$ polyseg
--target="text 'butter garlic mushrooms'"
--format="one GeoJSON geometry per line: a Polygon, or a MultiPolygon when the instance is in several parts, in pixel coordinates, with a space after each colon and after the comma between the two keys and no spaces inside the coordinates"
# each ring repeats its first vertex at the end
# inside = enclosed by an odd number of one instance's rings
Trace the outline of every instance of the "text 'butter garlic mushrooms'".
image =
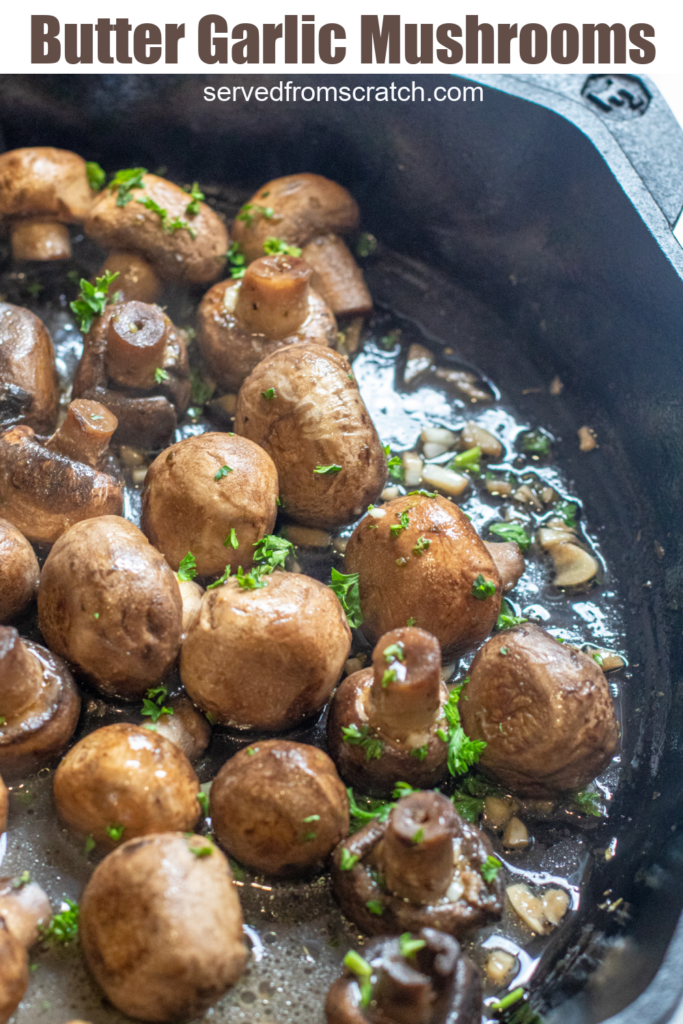
{"type": "Polygon", "coordinates": [[[460,706],[465,732],[473,739],[487,742],[480,759],[481,770],[520,796],[545,798],[564,792],[581,790],[608,765],[617,748],[618,731],[608,684],[601,669],[590,656],[563,645],[536,624],[525,623],[495,635],[478,652],[472,664],[464,696],[460,706]]]}
{"type": "Polygon", "coordinates": [[[210,814],[217,839],[224,848],[241,863],[259,873],[277,876],[294,876],[322,868],[334,848],[348,833],[349,815],[347,794],[331,760],[323,751],[309,745],[281,740],[256,741],[227,761],[214,780],[210,794],[210,814]]]}
{"type": "Polygon", "coordinates": [[[224,584],[205,593],[198,618],[189,631],[181,649],[181,678],[190,697],[220,723],[235,728],[281,731],[295,725],[322,709],[339,679],[351,645],[351,635],[341,603],[329,588],[306,575],[277,571],[271,575],[231,578],[224,584]]]}
{"type": "Polygon", "coordinates": [[[241,910],[227,859],[208,837],[165,833],[129,840],[106,857],[95,870],[85,890],[81,904],[80,935],[86,962],[110,1002],[120,1011],[138,1020],[174,1023],[180,1020],[194,1020],[220,999],[239,978],[247,961],[241,910]]]}
{"type": "Polygon", "coordinates": [[[30,544],[19,530],[4,519],[0,519],[0,623],[6,623],[21,613],[36,595],[40,570],[36,556],[30,544]]]}
{"type": "Polygon", "coordinates": [[[323,346],[335,345],[338,328],[334,316],[320,296],[310,285],[311,270],[303,260],[287,255],[280,254],[261,257],[249,266],[241,279],[220,282],[212,287],[203,298],[198,311],[198,343],[211,375],[220,387],[235,393],[260,360],[272,352],[295,343],[310,343],[323,346]]]}
{"type": "Polygon", "coordinates": [[[60,658],[40,645],[20,638],[14,627],[0,626],[0,770],[6,776],[32,772],[47,764],[65,748],[76,727],[80,710],[80,697],[68,668],[60,658]]]}
{"type": "Polygon", "coordinates": [[[404,932],[401,936],[376,940],[370,943],[362,956],[353,950],[344,958],[345,974],[332,984],[325,1002],[326,1024],[474,1024],[479,1024],[482,1012],[482,986],[479,971],[471,961],[462,955],[458,942],[450,936],[431,928],[423,928],[417,933],[404,932]]]}
{"type": "Polygon", "coordinates": [[[377,500],[385,484],[387,471],[385,455],[374,426],[363,401],[349,363],[335,351],[310,345],[295,345],[275,352],[263,359],[246,379],[239,392],[234,430],[264,448],[272,458],[278,471],[283,509],[287,516],[304,525],[330,529],[352,522],[372,502],[377,500]]]}
{"type": "Polygon", "coordinates": [[[103,693],[133,699],[142,696],[149,687],[160,681],[175,660],[180,646],[182,622],[182,603],[175,575],[162,556],[133,524],[119,517],[104,516],[75,525],[54,545],[42,569],[38,602],[40,628],[50,648],[68,660],[103,693]]]}
{"type": "Polygon", "coordinates": [[[438,734],[446,725],[440,718],[448,693],[440,678],[441,652],[437,639],[420,628],[404,627],[385,634],[374,648],[372,667],[353,674],[343,681],[332,698],[327,728],[328,746],[343,779],[373,796],[390,796],[397,781],[404,781],[417,788],[427,788],[437,785],[447,773],[448,744],[438,734]]]}
{"type": "Polygon", "coordinates": [[[2,302],[0,306],[0,425],[3,429],[19,424],[25,424],[41,434],[54,428],[57,415],[57,377],[54,351],[50,336],[41,320],[27,309],[2,302]]]}
{"type": "Polygon", "coordinates": [[[95,730],[83,738],[70,750],[57,769],[54,779],[54,796],[58,813],[63,822],[79,833],[110,848],[133,837],[167,831],[191,831],[199,817],[200,808],[197,798],[199,783],[190,763],[178,747],[154,730],[125,723],[119,723],[95,730]]]}
{"type": "Polygon", "coordinates": [[[25,994],[29,981],[28,949],[38,941],[41,928],[48,925],[53,915],[48,898],[40,886],[30,880],[30,875],[26,872],[17,877],[0,879],[0,1024],[7,1024],[25,994]]]}
{"type": "Polygon", "coordinates": [[[229,242],[227,230],[218,215],[204,203],[199,203],[197,213],[188,213],[187,206],[192,205],[190,195],[178,186],[141,168],[135,168],[118,174],[93,202],[85,223],[85,233],[105,248],[140,254],[151,263],[156,273],[164,280],[183,281],[192,284],[208,283],[218,277],[229,242]]]}
{"type": "Polygon", "coordinates": [[[123,510],[122,486],[109,472],[105,458],[110,439],[116,426],[116,418],[104,407],[95,402],[76,400],[70,404],[65,421],[49,439],[40,439],[29,426],[18,425],[0,434],[0,504],[4,517],[21,531],[28,540],[39,543],[53,543],[74,524],[105,515],[119,516],[123,510]]]}
{"type": "Polygon", "coordinates": [[[253,562],[254,545],[272,530],[277,515],[278,475],[273,461],[264,450],[245,438],[225,433],[212,432],[184,439],[162,452],[151,465],[146,476],[143,494],[142,528],[153,544],[160,549],[175,570],[190,551],[199,575],[219,575],[227,566],[249,568],[253,562]]]}
{"type": "Polygon", "coordinates": [[[367,934],[394,934],[429,926],[458,937],[502,916],[504,893],[499,861],[494,857],[490,843],[483,833],[460,819],[450,800],[434,791],[413,793],[399,800],[386,822],[374,820],[340,844],[334,854],[332,870],[333,889],[345,915],[367,934]]]}
{"type": "Polygon", "coordinates": [[[84,159],[72,152],[46,147],[34,147],[13,150],[0,155],[0,215],[10,220],[13,257],[18,260],[52,261],[71,258],[71,248],[67,224],[84,222],[92,200],[84,159]]]}
{"type": "Polygon", "coordinates": [[[346,548],[345,561],[347,572],[359,574],[359,590],[364,634],[374,644],[382,634],[411,622],[433,634],[440,643],[445,657],[457,655],[489,635],[496,622],[501,602],[501,579],[493,558],[465,515],[458,506],[444,498],[420,492],[394,499],[364,517],[356,528],[346,548]]]}
{"type": "Polygon", "coordinates": [[[73,391],[75,396],[95,400],[103,404],[116,416],[118,423],[114,437],[116,443],[157,449],[169,441],[188,405],[190,397],[190,384],[185,332],[176,327],[160,307],[137,301],[108,305],[102,315],[95,319],[84,340],[83,354],[74,377],[73,391]]]}

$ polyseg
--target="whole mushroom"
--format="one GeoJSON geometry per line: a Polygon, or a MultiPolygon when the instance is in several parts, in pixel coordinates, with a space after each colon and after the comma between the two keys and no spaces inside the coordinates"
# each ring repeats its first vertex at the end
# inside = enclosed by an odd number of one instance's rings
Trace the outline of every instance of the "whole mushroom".
{"type": "Polygon", "coordinates": [[[226,762],[212,783],[210,794],[210,813],[216,838],[231,856],[257,873],[275,876],[291,877],[322,868],[332,851],[349,831],[349,811],[346,791],[329,756],[314,746],[281,740],[261,740],[240,751],[226,762]]]}
{"type": "Polygon", "coordinates": [[[460,706],[464,730],[473,739],[487,742],[480,759],[481,770],[520,796],[544,798],[582,789],[608,765],[617,748],[619,734],[608,684],[603,672],[591,656],[560,643],[535,623],[524,623],[495,635],[478,652],[472,664],[460,706]]]}
{"type": "Polygon", "coordinates": [[[331,985],[325,1004],[327,1024],[461,1024],[479,1024],[482,1012],[482,986],[480,973],[473,963],[461,954],[459,944],[451,936],[426,926],[415,934],[407,932],[397,938],[384,938],[370,943],[363,958],[353,950],[345,959],[345,973],[331,985]]]}
{"type": "Polygon", "coordinates": [[[7,1024],[22,1000],[28,986],[29,976],[27,951],[17,939],[9,932],[4,924],[0,924],[0,1024],[7,1024]]]}
{"type": "Polygon", "coordinates": [[[196,204],[197,213],[187,210],[196,208],[191,196],[177,185],[142,168],[134,168],[118,174],[93,202],[85,222],[85,233],[105,248],[140,255],[152,265],[154,271],[162,280],[183,281],[192,284],[208,283],[216,278],[220,272],[229,243],[228,233],[221,219],[209,206],[202,202],[196,204]]]}
{"type": "Polygon", "coordinates": [[[37,591],[40,570],[34,550],[20,531],[5,519],[0,519],[0,623],[6,623],[21,613],[35,596],[37,591]]]}
{"type": "Polygon", "coordinates": [[[310,285],[311,269],[303,260],[287,255],[269,255],[254,261],[246,270],[242,279],[223,281],[213,285],[203,298],[198,311],[198,343],[211,375],[223,389],[235,392],[262,358],[279,349],[297,343],[305,342],[321,346],[335,345],[337,337],[337,326],[334,316],[316,291],[310,285]]]}
{"type": "Polygon", "coordinates": [[[28,949],[38,941],[42,928],[48,925],[53,915],[46,895],[40,886],[30,880],[28,871],[17,877],[0,879],[0,1024],[7,1024],[25,994],[29,981],[28,949]]]}
{"type": "Polygon", "coordinates": [[[225,433],[212,432],[186,438],[160,453],[147,471],[142,498],[142,528],[151,541],[165,556],[176,571],[189,551],[193,554],[198,575],[219,575],[228,566],[235,571],[239,565],[248,570],[253,561],[255,544],[272,531],[276,519],[278,496],[278,475],[273,461],[265,451],[245,438],[225,433]]]}
{"type": "Polygon", "coordinates": [[[240,976],[248,959],[243,936],[242,914],[227,859],[207,837],[165,833],[129,840],[106,857],[95,869],[82,897],[80,919],[81,944],[87,964],[109,1001],[126,1015],[146,1021],[172,1022],[196,1019],[221,998],[240,976]]]}
{"type": "Polygon", "coordinates": [[[515,541],[501,542],[483,542],[489,552],[500,575],[503,594],[513,589],[525,571],[525,559],[519,546],[515,541]]]}
{"type": "Polygon", "coordinates": [[[500,574],[489,551],[459,507],[445,498],[423,492],[413,492],[369,511],[356,528],[347,545],[345,557],[346,572],[359,574],[359,591],[364,633],[372,643],[390,629],[404,626],[408,620],[431,633],[438,639],[445,657],[456,656],[487,637],[494,627],[499,613],[502,589],[500,574]]]}
{"type": "Polygon", "coordinates": [[[107,274],[117,275],[112,291],[117,295],[121,294],[120,303],[134,301],[152,304],[157,303],[162,291],[162,283],[150,262],[142,256],[133,252],[113,251],[107,257],[95,277],[101,277],[107,274]]]}
{"type": "Polygon", "coordinates": [[[174,663],[180,646],[182,623],[182,603],[175,575],[162,556],[133,524],[119,517],[104,516],[75,525],[54,544],[42,570],[38,600],[39,626],[50,648],[68,660],[101,692],[130,699],[141,698],[147,689],[160,681],[174,663]]]}
{"type": "Polygon", "coordinates": [[[349,784],[375,796],[390,796],[397,782],[404,781],[416,788],[434,787],[443,779],[447,770],[448,743],[439,735],[447,726],[441,716],[448,692],[440,677],[441,653],[438,641],[423,629],[404,627],[389,632],[380,638],[374,650],[372,667],[349,675],[335,691],[331,703],[327,727],[328,747],[341,775],[349,784]]]}
{"type": "Polygon", "coordinates": [[[351,635],[344,612],[333,591],[306,575],[277,571],[266,577],[231,578],[224,584],[205,593],[198,618],[191,627],[182,646],[180,668],[182,681],[191,699],[219,723],[233,728],[280,731],[291,728],[322,709],[339,679],[351,645],[351,635]]]}
{"type": "Polygon", "coordinates": [[[41,434],[54,428],[57,415],[58,395],[54,351],[50,335],[40,319],[27,309],[4,302],[0,304],[0,425],[3,429],[20,424],[25,424],[41,434]]]}
{"type": "Polygon", "coordinates": [[[84,222],[92,200],[92,193],[88,180],[85,161],[75,153],[50,147],[33,147],[13,150],[0,155],[0,215],[10,220],[13,259],[45,261],[71,258],[71,247],[67,224],[84,222]]]}
{"type": "Polygon", "coordinates": [[[345,525],[358,517],[369,503],[377,500],[385,484],[387,473],[385,454],[347,360],[333,350],[300,343],[275,351],[261,361],[243,383],[238,396],[235,431],[260,445],[272,458],[277,468],[284,511],[289,517],[305,525],[329,529],[345,525]]]}
{"type": "Polygon", "coordinates": [[[77,399],[70,404],[65,420],[49,439],[40,439],[29,426],[21,425],[11,428],[0,435],[0,506],[6,519],[31,542],[52,544],[76,523],[105,515],[119,516],[123,510],[123,497],[120,482],[109,473],[105,458],[109,442],[116,427],[116,418],[104,407],[95,402],[77,399]]]}
{"type": "Polygon", "coordinates": [[[78,833],[110,848],[133,837],[168,831],[191,831],[199,818],[200,808],[197,798],[199,783],[190,763],[178,746],[154,730],[126,723],[118,723],[92,731],[77,743],[60,763],[54,778],[54,794],[57,811],[62,821],[78,833]]]}
{"type": "Polygon", "coordinates": [[[0,626],[0,678],[2,682],[0,693],[0,769],[5,776],[28,774],[46,765],[66,747],[76,727],[80,710],[80,697],[68,668],[61,658],[45,648],[28,640],[22,640],[14,627],[0,626]]]}
{"type": "Polygon", "coordinates": [[[100,402],[116,416],[118,423],[114,436],[115,443],[158,449],[168,443],[189,403],[191,390],[185,332],[177,328],[163,310],[157,306],[138,301],[128,301],[107,306],[103,314],[94,321],[84,340],[83,353],[74,377],[73,392],[75,396],[100,402]]]}
{"type": "Polygon", "coordinates": [[[208,747],[211,737],[211,728],[206,718],[187,697],[179,696],[163,702],[170,713],[164,713],[157,718],[153,726],[147,720],[146,729],[152,729],[178,747],[190,762],[197,761],[208,747]]]}
{"type": "Polygon", "coordinates": [[[7,825],[9,802],[9,798],[7,789],[0,775],[0,834],[4,833],[7,829],[7,825]]]}
{"type": "Polygon", "coordinates": [[[386,822],[372,821],[339,845],[333,857],[332,874],[333,889],[345,915],[367,934],[395,934],[429,926],[461,938],[473,929],[501,917],[504,903],[504,888],[499,872],[501,862],[494,858],[488,839],[478,830],[460,819],[451,802],[443,795],[430,791],[413,793],[398,801],[386,822]]]}

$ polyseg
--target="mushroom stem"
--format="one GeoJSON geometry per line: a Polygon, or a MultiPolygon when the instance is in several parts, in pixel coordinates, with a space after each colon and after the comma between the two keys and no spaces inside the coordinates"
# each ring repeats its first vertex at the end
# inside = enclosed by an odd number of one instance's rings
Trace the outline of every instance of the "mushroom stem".
{"type": "Polygon", "coordinates": [[[265,256],[253,262],[247,269],[241,284],[235,306],[235,314],[238,320],[253,333],[260,333],[271,339],[285,338],[295,332],[304,323],[309,311],[307,298],[309,281],[312,271],[302,259],[284,255],[265,256]]]}
{"type": "Polygon", "coordinates": [[[37,700],[42,686],[43,674],[41,664],[24,645],[17,630],[13,627],[0,626],[0,716],[8,721],[21,713],[37,700]]]}
{"type": "Polygon", "coordinates": [[[458,945],[451,937],[430,928],[425,928],[416,937],[422,941],[422,946],[408,960],[400,950],[398,939],[386,939],[385,952],[373,991],[373,1004],[378,1008],[378,1020],[390,1020],[399,1024],[433,1024],[444,1019],[451,1003],[456,980],[456,970],[460,956],[458,945]]]}
{"type": "Polygon", "coordinates": [[[432,792],[417,792],[401,800],[391,813],[382,843],[380,855],[388,891],[413,903],[431,904],[445,894],[453,880],[454,870],[454,855],[453,840],[457,834],[457,815],[450,801],[442,795],[432,792]]]}
{"type": "Polygon", "coordinates": [[[46,443],[46,447],[62,454],[73,460],[91,465],[95,467],[107,450],[110,440],[118,424],[117,418],[103,405],[95,401],[84,399],[76,399],[70,403],[65,420],[46,443]]]}
{"type": "Polygon", "coordinates": [[[68,228],[65,224],[50,219],[26,218],[12,222],[11,237],[12,251],[14,260],[43,261],[52,261],[71,258],[71,246],[68,228]]]}
{"type": "Polygon", "coordinates": [[[108,324],[106,366],[108,374],[120,385],[135,387],[154,387],[156,369],[161,368],[167,339],[167,323],[162,312],[158,307],[133,300],[117,307],[108,324]]]}
{"type": "Polygon", "coordinates": [[[402,959],[387,959],[383,964],[376,984],[373,990],[373,999],[381,1013],[397,1024],[432,1024],[432,987],[428,977],[402,959]]]}
{"type": "Polygon", "coordinates": [[[412,733],[429,729],[439,712],[441,688],[440,674],[441,652],[437,639],[425,631],[411,626],[390,631],[380,638],[373,652],[373,668],[374,676],[367,707],[370,724],[393,739],[402,740],[412,733]]]}

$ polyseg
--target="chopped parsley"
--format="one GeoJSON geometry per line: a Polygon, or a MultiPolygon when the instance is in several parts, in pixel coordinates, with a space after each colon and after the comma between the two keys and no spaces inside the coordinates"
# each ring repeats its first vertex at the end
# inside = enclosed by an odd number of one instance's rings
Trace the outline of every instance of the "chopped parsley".
{"type": "Polygon", "coordinates": [[[139,168],[126,169],[118,171],[108,186],[110,190],[118,189],[116,205],[120,207],[126,206],[133,198],[131,191],[137,188],[144,188],[143,175],[148,173],[146,168],[138,167],[139,168]]]}
{"type": "Polygon", "coordinates": [[[309,832],[304,834],[301,841],[304,842],[310,842],[314,841],[317,837],[317,833],[309,832]]]}
{"type": "Polygon", "coordinates": [[[440,738],[448,744],[447,766],[450,774],[455,775],[465,774],[473,764],[478,761],[481,753],[486,747],[485,741],[479,740],[472,740],[467,737],[462,727],[458,705],[463,683],[450,691],[448,698],[443,708],[443,714],[448,724],[448,733],[441,732],[440,738]]]}
{"type": "Polygon", "coordinates": [[[383,652],[386,664],[390,664],[393,661],[397,660],[401,662],[405,661],[402,644],[392,644],[385,648],[383,652]]]}
{"type": "Polygon", "coordinates": [[[84,851],[86,855],[89,855],[95,847],[96,843],[92,835],[87,835],[85,842],[84,851]]]}
{"type": "Polygon", "coordinates": [[[232,468],[224,464],[214,475],[214,480],[219,481],[228,475],[228,473],[233,472],[232,468]]]}
{"type": "Polygon", "coordinates": [[[379,759],[382,755],[384,747],[384,742],[370,735],[370,726],[366,723],[359,728],[354,722],[349,727],[342,727],[343,741],[348,744],[358,746],[365,750],[366,758],[366,762],[375,759],[379,759]]]}
{"type": "Polygon", "coordinates": [[[177,573],[177,577],[180,582],[187,582],[193,580],[197,574],[196,561],[194,556],[190,550],[180,563],[179,568],[177,573]]]}
{"type": "Polygon", "coordinates": [[[396,670],[389,668],[383,673],[381,685],[384,689],[391,683],[396,681],[397,677],[396,670]]]}
{"type": "Polygon", "coordinates": [[[257,219],[261,216],[267,219],[272,219],[274,215],[274,211],[272,208],[253,203],[246,203],[241,208],[237,215],[237,220],[243,222],[250,228],[256,218],[257,219]]]}
{"type": "MultiPolygon", "coordinates": [[[[347,792],[349,803],[350,823],[350,833],[355,832],[370,821],[377,820],[382,823],[387,820],[391,811],[395,805],[394,803],[370,798],[361,798],[365,806],[360,806],[354,796],[352,788],[348,787],[347,792]]],[[[396,789],[393,794],[396,795],[396,789]]]]}
{"type": "Polygon", "coordinates": [[[424,836],[424,830],[420,827],[414,834],[412,838],[413,844],[418,845],[423,842],[424,836]]]}
{"type": "Polygon", "coordinates": [[[551,446],[551,439],[548,434],[541,430],[534,430],[526,432],[522,435],[521,446],[523,451],[532,455],[542,456],[546,456],[550,454],[551,446]]]}
{"type": "Polygon", "coordinates": [[[360,1007],[364,1008],[369,1005],[372,995],[372,968],[370,964],[354,950],[350,950],[344,958],[344,965],[356,976],[361,994],[360,1007]]]}
{"type": "Polygon", "coordinates": [[[80,283],[80,292],[76,300],[70,302],[70,307],[79,322],[79,328],[82,333],[86,333],[90,330],[94,317],[102,314],[107,304],[110,300],[108,293],[111,285],[118,276],[119,272],[111,273],[107,270],[101,277],[97,277],[94,285],[85,279],[81,278],[80,283]]]}
{"type": "Polygon", "coordinates": [[[48,926],[38,925],[45,941],[51,944],[65,945],[73,941],[77,938],[79,926],[79,907],[77,903],[65,898],[66,909],[54,915],[48,926]]]}
{"type": "Polygon", "coordinates": [[[480,476],[480,461],[482,453],[480,446],[475,446],[456,455],[451,463],[450,468],[458,470],[465,470],[476,476],[480,476]]]}
{"type": "Polygon", "coordinates": [[[390,532],[393,537],[396,537],[401,532],[407,529],[410,524],[408,510],[406,509],[399,514],[399,523],[395,524],[390,527],[390,532]]]}
{"type": "Polygon", "coordinates": [[[422,554],[430,547],[431,541],[423,536],[420,536],[412,550],[414,555],[418,556],[422,554]]]}
{"type": "Polygon", "coordinates": [[[577,503],[564,500],[560,500],[554,505],[553,510],[554,515],[563,520],[567,526],[573,529],[577,527],[576,517],[578,510],[578,505],[577,503]]]}
{"type": "Polygon", "coordinates": [[[272,386],[261,393],[262,397],[267,401],[272,401],[275,396],[275,390],[272,386]]]}
{"type": "Polygon", "coordinates": [[[4,726],[5,725],[7,720],[5,715],[1,716],[0,717],[0,726],[4,726]]]}
{"type": "Polygon", "coordinates": [[[191,400],[194,406],[202,407],[209,401],[213,394],[216,386],[207,382],[196,368],[192,368],[190,373],[191,393],[191,400]]]}
{"type": "Polygon", "coordinates": [[[156,368],[155,370],[154,377],[155,383],[159,384],[169,380],[169,373],[162,368],[156,368]]]}
{"type": "Polygon", "coordinates": [[[250,572],[245,574],[241,566],[239,566],[237,571],[236,580],[238,585],[241,589],[250,590],[260,589],[266,586],[265,582],[261,580],[259,572],[257,567],[250,572]]]}
{"type": "Polygon", "coordinates": [[[208,836],[200,837],[191,836],[187,845],[190,852],[199,859],[204,858],[213,854],[215,848],[213,843],[208,836]],[[196,839],[200,839],[201,845],[197,845],[195,841],[196,839]]]}
{"type": "Polygon", "coordinates": [[[437,492],[430,492],[423,489],[419,489],[408,492],[408,496],[416,495],[433,499],[437,497],[437,492]]]}
{"type": "Polygon", "coordinates": [[[230,267],[230,275],[233,280],[240,279],[244,276],[246,265],[246,259],[244,254],[240,252],[239,243],[233,242],[225,254],[225,258],[230,267]]]}
{"type": "Polygon", "coordinates": [[[239,542],[237,537],[235,528],[231,528],[230,532],[223,542],[224,547],[231,546],[235,551],[239,546],[239,542]]]}
{"type": "Polygon", "coordinates": [[[199,804],[204,815],[208,815],[209,811],[209,797],[207,793],[200,789],[197,794],[197,801],[199,804]]]}
{"type": "Polygon", "coordinates": [[[410,753],[410,756],[417,758],[421,761],[425,760],[428,754],[428,745],[426,744],[421,747],[417,748],[413,748],[410,753]]]}
{"type": "Polygon", "coordinates": [[[525,552],[531,547],[531,539],[522,526],[518,523],[496,523],[488,526],[489,531],[494,534],[501,537],[505,541],[512,541],[517,543],[521,551],[525,552]]]}
{"type": "Polygon", "coordinates": [[[11,883],[13,889],[20,889],[31,882],[31,878],[30,871],[26,870],[19,875],[13,878],[11,883]]]}
{"type": "Polygon", "coordinates": [[[302,818],[303,823],[308,823],[315,822],[320,820],[320,815],[316,814],[313,814],[303,819],[302,818]]]}
{"type": "Polygon", "coordinates": [[[412,616],[408,618],[406,623],[407,627],[414,627],[416,624],[416,619],[412,616]]]}
{"type": "Polygon", "coordinates": [[[370,913],[377,916],[381,916],[384,911],[384,907],[383,903],[379,900],[370,900],[365,903],[366,907],[370,913]]]}
{"type": "Polygon", "coordinates": [[[502,656],[506,656],[510,653],[508,647],[501,647],[499,651],[499,652],[502,656]]]}
{"type": "Polygon", "coordinates": [[[275,568],[284,568],[288,556],[294,553],[294,546],[290,541],[283,537],[275,535],[267,535],[255,544],[254,560],[258,566],[258,570],[261,575],[272,573],[275,568]]]}
{"type": "Polygon", "coordinates": [[[142,716],[150,717],[153,723],[156,723],[163,714],[174,715],[173,709],[163,706],[168,694],[167,687],[161,686],[154,688],[147,689],[147,696],[143,700],[143,705],[142,716]]]}
{"type": "Polygon", "coordinates": [[[487,796],[502,796],[502,791],[485,780],[481,776],[474,774],[469,774],[462,782],[459,789],[454,792],[451,798],[457,812],[462,818],[475,824],[484,811],[484,801],[487,796]]]}
{"type": "Polygon", "coordinates": [[[138,199],[135,201],[158,216],[161,222],[161,226],[163,231],[168,234],[172,234],[179,230],[186,230],[192,239],[197,238],[197,232],[195,228],[189,225],[187,221],[178,216],[171,218],[166,209],[162,207],[152,198],[148,196],[142,199],[138,199]]]}
{"type": "Polygon", "coordinates": [[[400,329],[396,329],[385,336],[380,337],[378,342],[381,347],[388,351],[393,351],[396,344],[400,339],[401,332],[400,329]]]}
{"type": "Polygon", "coordinates": [[[494,596],[496,589],[496,585],[492,580],[488,580],[480,573],[473,582],[471,592],[475,598],[482,601],[494,596]]]}
{"type": "Polygon", "coordinates": [[[337,596],[346,614],[349,625],[353,628],[360,626],[363,620],[360,606],[358,573],[344,574],[333,567],[331,571],[331,579],[330,588],[337,596]]]}
{"type": "Polygon", "coordinates": [[[207,590],[216,588],[223,585],[227,582],[230,577],[231,573],[231,569],[230,565],[227,565],[222,575],[216,580],[210,584],[206,588],[207,590]]]}
{"type": "Polygon", "coordinates": [[[502,861],[490,854],[480,867],[480,873],[485,882],[489,884],[495,880],[502,865],[502,861]]]}
{"type": "Polygon", "coordinates": [[[200,203],[205,199],[205,195],[200,189],[198,183],[194,182],[190,190],[189,189],[190,200],[185,209],[185,213],[189,215],[197,215],[200,211],[200,203]]]}
{"type": "Polygon", "coordinates": [[[399,936],[399,949],[402,956],[407,959],[414,957],[418,951],[426,946],[426,940],[422,939],[414,939],[409,931],[399,936]]]}
{"type": "Polygon", "coordinates": [[[115,842],[119,842],[121,840],[125,827],[122,825],[117,825],[111,824],[107,826],[105,830],[110,839],[115,842]]]}
{"type": "Polygon", "coordinates": [[[504,599],[501,606],[501,610],[497,620],[496,627],[499,630],[503,630],[508,629],[525,622],[528,621],[526,618],[515,615],[511,606],[508,601],[504,599]]]}
{"type": "Polygon", "coordinates": [[[591,656],[596,663],[601,667],[604,665],[604,658],[601,652],[597,651],[593,651],[591,656]]]}
{"type": "Polygon", "coordinates": [[[352,855],[347,847],[342,847],[340,859],[340,869],[343,871],[351,871],[359,859],[359,855],[352,855]]]}
{"type": "Polygon", "coordinates": [[[328,465],[317,465],[314,470],[314,474],[321,475],[333,475],[338,473],[342,470],[342,466],[337,464],[332,464],[328,465]]]}
{"type": "Polygon", "coordinates": [[[598,817],[602,816],[600,804],[600,794],[596,792],[584,790],[575,794],[571,801],[580,809],[582,813],[598,817]]]}
{"type": "Polygon", "coordinates": [[[294,257],[301,257],[301,250],[298,246],[289,245],[281,239],[274,237],[268,237],[263,244],[264,253],[267,255],[286,255],[294,257]]]}
{"type": "Polygon", "coordinates": [[[390,445],[384,445],[384,452],[387,459],[387,466],[390,478],[397,482],[402,482],[405,477],[405,471],[401,457],[396,455],[392,456],[390,445]]]}
{"type": "Polygon", "coordinates": [[[356,253],[358,257],[365,258],[372,254],[377,249],[377,239],[371,233],[363,232],[360,236],[356,244],[356,253]]]}
{"type": "Polygon", "coordinates": [[[88,160],[85,165],[89,185],[92,191],[99,192],[103,188],[106,178],[105,172],[99,164],[88,160]]]}

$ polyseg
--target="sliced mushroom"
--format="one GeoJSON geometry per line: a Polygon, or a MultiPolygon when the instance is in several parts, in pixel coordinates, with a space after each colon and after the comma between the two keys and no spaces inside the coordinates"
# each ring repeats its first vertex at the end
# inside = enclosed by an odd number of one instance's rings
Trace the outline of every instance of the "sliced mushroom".
{"type": "Polygon", "coordinates": [[[71,258],[71,248],[67,224],[83,222],[92,201],[92,194],[87,177],[85,160],[74,153],[49,147],[33,147],[9,151],[0,156],[0,215],[10,219],[13,255],[15,259],[49,261],[71,258]]]}
{"type": "Polygon", "coordinates": [[[32,547],[20,531],[4,519],[0,519],[0,623],[6,623],[21,613],[36,595],[40,570],[37,559],[32,547]]]}
{"type": "Polygon", "coordinates": [[[213,286],[204,297],[198,311],[198,343],[211,374],[221,387],[229,391],[236,391],[261,359],[279,349],[300,342],[330,347],[336,343],[337,325],[334,316],[318,293],[310,286],[311,270],[303,260],[288,255],[270,255],[256,260],[247,268],[242,279],[223,281],[213,286]]]}
{"type": "Polygon", "coordinates": [[[47,764],[65,748],[75,729],[80,711],[80,697],[66,664],[57,656],[40,645],[20,638],[14,627],[0,626],[0,676],[2,683],[0,694],[0,768],[4,776],[28,774],[47,764]]]}
{"type": "Polygon", "coordinates": [[[448,693],[440,678],[441,652],[437,639],[422,629],[406,627],[391,631],[379,639],[373,654],[373,667],[348,676],[336,690],[331,703],[327,728],[328,746],[342,776],[351,784],[374,796],[390,796],[397,781],[405,781],[414,787],[425,788],[437,785],[446,774],[448,745],[437,733],[445,724],[440,719],[448,693]]]}
{"type": "Polygon", "coordinates": [[[57,376],[54,351],[50,336],[40,319],[27,309],[2,302],[0,306],[0,425],[3,429],[23,423],[39,432],[46,432],[53,428],[57,417],[57,376]]]}
{"type": "Polygon", "coordinates": [[[313,270],[312,285],[324,298],[336,316],[367,316],[372,312],[373,302],[362,273],[349,249],[341,237],[334,234],[318,235],[302,249],[301,256],[313,270]]]}

